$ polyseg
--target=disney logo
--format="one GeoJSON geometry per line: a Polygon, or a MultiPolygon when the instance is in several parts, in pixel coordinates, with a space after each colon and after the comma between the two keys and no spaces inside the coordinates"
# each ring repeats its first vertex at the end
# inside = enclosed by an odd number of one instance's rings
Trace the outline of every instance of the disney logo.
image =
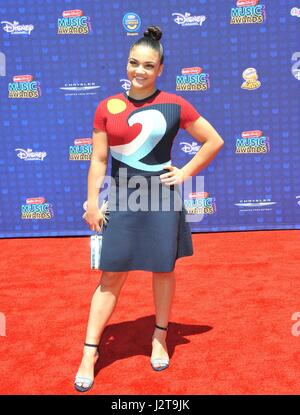
{"type": "Polygon", "coordinates": [[[127,91],[129,90],[131,86],[131,82],[129,80],[125,79],[120,79],[120,82],[124,82],[121,85],[123,89],[125,89],[127,91]]]}
{"type": "Polygon", "coordinates": [[[14,150],[16,151],[20,151],[17,154],[18,157],[23,160],[43,160],[44,158],[47,154],[46,152],[33,152],[32,149],[28,149],[26,150],[19,148],[14,150]]]}
{"type": "Polygon", "coordinates": [[[20,25],[19,22],[15,21],[13,23],[6,21],[1,21],[1,24],[4,24],[3,29],[5,31],[8,33],[15,34],[30,34],[34,27],[33,25],[20,25]]]}
{"type": "Polygon", "coordinates": [[[200,145],[195,142],[194,142],[191,144],[187,142],[180,142],[180,145],[182,145],[181,150],[186,153],[192,154],[196,154],[200,148],[200,145]]]}
{"type": "Polygon", "coordinates": [[[180,25],[184,26],[191,25],[200,25],[200,27],[205,20],[206,20],[206,16],[202,15],[196,16],[191,16],[191,14],[186,12],[185,15],[178,13],[172,13],[172,16],[176,16],[173,21],[180,25]]]}

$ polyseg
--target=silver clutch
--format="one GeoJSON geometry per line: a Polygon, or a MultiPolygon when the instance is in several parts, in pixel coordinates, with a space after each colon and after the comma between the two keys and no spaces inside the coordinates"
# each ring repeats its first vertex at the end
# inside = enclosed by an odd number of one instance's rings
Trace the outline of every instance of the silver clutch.
{"type": "MultiPolygon", "coordinates": [[[[91,251],[90,259],[91,265],[91,269],[99,269],[100,267],[100,262],[102,246],[102,234],[97,233],[90,236],[90,246],[91,248],[90,253],[91,251]]],[[[108,202],[104,201],[99,209],[102,215],[103,219],[100,231],[107,225],[108,219],[108,202]]],[[[85,218],[86,213],[84,213],[82,218],[85,218]]]]}
{"type": "Polygon", "coordinates": [[[91,249],[91,269],[99,269],[100,265],[100,261],[102,245],[102,235],[98,234],[93,234],[95,235],[91,235],[90,239],[91,249]]]}

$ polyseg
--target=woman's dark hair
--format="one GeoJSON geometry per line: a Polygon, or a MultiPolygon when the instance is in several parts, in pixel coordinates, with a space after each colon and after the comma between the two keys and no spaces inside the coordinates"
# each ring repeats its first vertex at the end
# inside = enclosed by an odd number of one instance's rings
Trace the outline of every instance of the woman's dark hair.
{"type": "Polygon", "coordinates": [[[164,58],[163,47],[160,41],[161,37],[162,37],[162,33],[161,29],[157,26],[149,26],[145,32],[143,37],[139,39],[131,46],[130,51],[133,47],[141,45],[150,47],[158,52],[160,58],[160,62],[162,65],[164,58]]]}

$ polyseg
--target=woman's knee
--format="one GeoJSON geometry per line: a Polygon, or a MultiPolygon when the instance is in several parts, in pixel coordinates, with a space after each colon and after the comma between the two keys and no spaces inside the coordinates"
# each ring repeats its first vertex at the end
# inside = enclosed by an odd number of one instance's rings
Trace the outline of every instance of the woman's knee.
{"type": "Polygon", "coordinates": [[[175,272],[174,270],[170,272],[154,272],[152,273],[153,277],[157,279],[160,278],[168,278],[175,277],[175,272]]]}
{"type": "Polygon", "coordinates": [[[122,286],[127,278],[128,272],[113,272],[103,271],[103,273],[101,279],[101,285],[103,289],[109,289],[118,288],[122,286]]]}

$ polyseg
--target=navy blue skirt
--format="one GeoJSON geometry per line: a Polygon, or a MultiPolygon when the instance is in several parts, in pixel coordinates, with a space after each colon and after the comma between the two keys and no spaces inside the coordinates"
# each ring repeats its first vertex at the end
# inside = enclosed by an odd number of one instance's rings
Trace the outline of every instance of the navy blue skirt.
{"type": "Polygon", "coordinates": [[[99,269],[113,272],[120,271],[141,270],[155,272],[170,272],[174,270],[176,259],[181,257],[193,255],[193,250],[191,232],[189,224],[186,220],[186,213],[178,186],[168,186],[161,183],[158,176],[145,177],[145,182],[134,185],[119,178],[114,178],[114,182],[111,186],[108,198],[108,223],[103,229],[102,247],[101,251],[99,269]]]}

